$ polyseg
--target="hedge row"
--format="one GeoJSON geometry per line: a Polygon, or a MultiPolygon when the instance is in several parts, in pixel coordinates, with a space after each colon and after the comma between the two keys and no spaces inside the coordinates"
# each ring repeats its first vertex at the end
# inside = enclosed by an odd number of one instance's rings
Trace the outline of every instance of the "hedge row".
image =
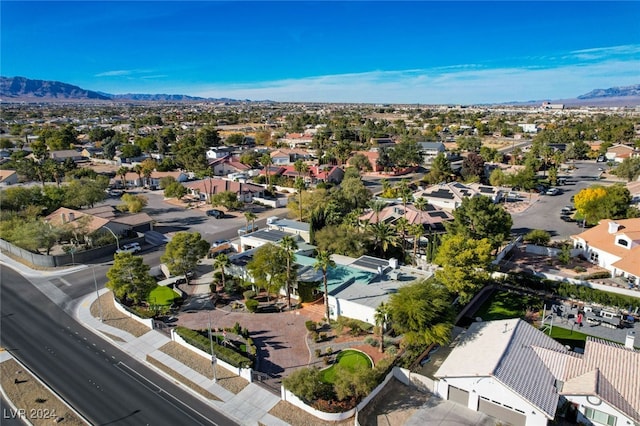
{"type": "MultiPolygon", "coordinates": [[[[218,358],[226,362],[235,367],[244,368],[250,368],[252,364],[251,360],[229,348],[219,345],[214,342],[213,345],[213,350],[217,358],[218,358]]],[[[211,345],[209,339],[198,332],[182,326],[179,326],[174,329],[185,341],[195,347],[208,353],[211,353],[211,345]]]]}

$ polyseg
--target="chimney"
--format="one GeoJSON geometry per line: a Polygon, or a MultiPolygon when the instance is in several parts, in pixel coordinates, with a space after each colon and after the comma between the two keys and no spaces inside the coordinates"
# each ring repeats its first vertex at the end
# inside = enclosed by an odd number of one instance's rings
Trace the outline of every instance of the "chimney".
{"type": "Polygon", "coordinates": [[[75,219],[74,213],[72,212],[71,212],[68,214],[69,218],[69,222],[73,222],[75,219]]]}
{"type": "Polygon", "coordinates": [[[398,260],[394,258],[390,258],[389,261],[389,266],[393,269],[394,269],[398,268],[398,260]]]}
{"type": "Polygon", "coordinates": [[[61,214],[61,218],[62,224],[68,223],[66,221],[66,217],[65,213],[61,213],[60,216],[61,214]]]}
{"type": "Polygon", "coordinates": [[[628,331],[625,341],[625,347],[632,350],[634,349],[635,341],[635,331],[628,331]]]}
{"type": "Polygon", "coordinates": [[[610,234],[614,234],[619,231],[618,230],[620,225],[616,222],[612,221],[610,221],[608,225],[608,233],[610,234]]]}

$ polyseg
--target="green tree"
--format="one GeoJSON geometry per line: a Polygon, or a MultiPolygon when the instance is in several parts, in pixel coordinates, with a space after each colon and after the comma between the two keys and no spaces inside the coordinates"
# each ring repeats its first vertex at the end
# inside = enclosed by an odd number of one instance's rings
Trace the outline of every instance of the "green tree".
{"type": "Polygon", "coordinates": [[[295,371],[282,380],[284,387],[303,400],[309,403],[314,401],[327,394],[330,389],[331,385],[322,383],[322,374],[319,369],[311,367],[313,368],[302,368],[295,371]]]}
{"type": "Polygon", "coordinates": [[[251,261],[247,264],[247,268],[255,284],[266,291],[268,299],[271,293],[275,293],[286,283],[286,253],[281,247],[268,243],[258,248],[255,252],[251,261]]]}
{"type": "Polygon", "coordinates": [[[433,279],[427,279],[416,282],[400,288],[397,293],[391,295],[388,303],[389,315],[393,329],[399,334],[403,334],[404,340],[410,344],[428,345],[434,343],[444,345],[449,341],[452,327],[452,319],[451,301],[447,289],[433,279]]]}
{"type": "Polygon", "coordinates": [[[234,133],[226,137],[225,142],[224,140],[225,145],[232,146],[239,146],[243,144],[244,140],[244,134],[240,133],[234,133]]]}
{"type": "Polygon", "coordinates": [[[359,177],[353,177],[345,178],[340,185],[336,195],[339,200],[341,200],[345,210],[348,211],[365,208],[371,199],[372,195],[368,188],[364,184],[361,178],[359,177]]]}
{"type": "Polygon", "coordinates": [[[268,188],[271,189],[271,182],[269,169],[272,164],[273,164],[271,156],[269,154],[265,154],[260,157],[259,161],[262,165],[264,167],[267,184],[268,188]]]}
{"type": "Polygon", "coordinates": [[[119,167],[116,173],[121,179],[122,187],[125,188],[127,187],[126,178],[126,174],[130,171],[128,167],[124,166],[120,166],[122,167],[119,167]]]}
{"type": "Polygon", "coordinates": [[[294,263],[296,259],[295,252],[298,248],[296,240],[291,236],[287,235],[281,239],[280,244],[285,253],[286,259],[286,285],[285,283],[287,302],[287,306],[290,311],[291,307],[291,289],[294,283],[296,276],[291,274],[294,267],[294,263]]]}
{"type": "Polygon", "coordinates": [[[223,253],[215,257],[213,264],[214,270],[216,269],[220,269],[222,285],[223,288],[226,288],[225,275],[225,270],[224,268],[228,266],[230,264],[230,260],[228,256],[223,253]]]}
{"type": "Polygon", "coordinates": [[[625,158],[612,172],[617,176],[625,179],[630,182],[637,180],[640,175],[640,157],[636,157],[632,158],[625,158]]]}
{"type": "Polygon", "coordinates": [[[249,225],[251,222],[252,226],[251,228],[254,232],[255,230],[255,220],[257,219],[257,215],[252,211],[246,211],[245,210],[244,215],[246,222],[246,230],[249,231],[249,225]]]}
{"type": "Polygon", "coordinates": [[[491,243],[493,248],[497,249],[500,245],[510,234],[512,223],[512,217],[500,205],[494,204],[490,198],[483,196],[477,197],[465,198],[457,209],[453,211],[454,220],[446,224],[447,232],[452,235],[461,235],[467,238],[480,240],[486,237],[491,243]]]}
{"type": "Polygon", "coordinates": [[[336,378],[333,387],[338,400],[343,400],[351,398],[359,399],[369,394],[374,388],[376,384],[376,378],[369,367],[357,365],[359,366],[348,367],[340,364],[335,366],[336,370],[336,378]]]}
{"type": "Polygon", "coordinates": [[[201,258],[205,257],[209,250],[209,243],[197,232],[177,232],[166,246],[165,252],[161,257],[161,261],[165,263],[171,274],[176,275],[185,275],[188,282],[188,272],[192,271],[199,262],[201,258]]]}
{"type": "Polygon", "coordinates": [[[121,300],[130,300],[137,305],[146,299],[151,290],[157,286],[156,282],[153,277],[149,274],[149,266],[143,263],[143,258],[129,253],[116,253],[114,259],[114,264],[107,272],[108,281],[106,287],[113,291],[114,295],[121,300]]]}
{"type": "Polygon", "coordinates": [[[145,177],[145,184],[150,187],[151,181],[151,176],[156,169],[157,165],[156,161],[150,158],[143,161],[140,165],[140,170],[141,174],[145,177]]]}
{"type": "Polygon", "coordinates": [[[417,252],[418,244],[420,239],[424,233],[424,226],[419,223],[410,225],[408,230],[410,235],[414,237],[413,250],[413,264],[417,266],[417,252]]]}
{"type": "Polygon", "coordinates": [[[546,231],[537,229],[534,229],[525,235],[524,240],[532,244],[539,245],[544,245],[548,244],[551,238],[550,234],[546,231]]]}
{"type": "Polygon", "coordinates": [[[436,277],[451,293],[457,293],[463,303],[468,302],[479,288],[486,282],[488,274],[485,270],[491,264],[491,245],[488,239],[475,240],[464,235],[448,235],[443,239],[435,260],[436,264],[443,266],[441,270],[436,271],[436,277]]]}
{"type": "Polygon", "coordinates": [[[123,211],[127,211],[130,213],[139,213],[146,206],[148,202],[147,197],[140,195],[125,193],[121,199],[122,203],[118,206],[118,210],[123,211]]]}
{"type": "Polygon", "coordinates": [[[349,161],[349,165],[357,169],[361,172],[366,172],[372,170],[371,162],[369,160],[363,153],[358,153],[351,157],[349,161]]]}
{"type": "Polygon", "coordinates": [[[214,207],[222,205],[229,210],[233,210],[241,208],[243,204],[238,198],[237,193],[230,191],[224,191],[219,193],[212,195],[211,198],[211,203],[214,207]]]}
{"type": "Polygon", "coordinates": [[[383,353],[384,351],[384,343],[383,338],[389,312],[389,307],[382,302],[381,302],[374,312],[374,321],[379,331],[380,347],[380,352],[383,353]]]}
{"type": "Polygon", "coordinates": [[[199,146],[206,148],[212,147],[216,147],[220,145],[221,139],[216,128],[210,126],[206,126],[199,130],[196,137],[196,141],[199,146]]]}
{"type": "Polygon", "coordinates": [[[108,178],[101,176],[97,179],[84,178],[72,180],[66,187],[66,193],[65,206],[72,208],[80,208],[86,206],[92,207],[97,203],[102,201],[106,198],[106,194],[105,190],[108,186],[108,178]]]}
{"type": "Polygon", "coordinates": [[[631,197],[629,190],[623,184],[615,184],[607,187],[599,185],[594,185],[582,190],[575,195],[574,204],[576,208],[578,215],[582,217],[590,224],[596,224],[602,219],[618,219],[627,218],[631,212],[631,217],[635,216],[629,208],[631,197]]]}
{"type": "Polygon", "coordinates": [[[443,153],[439,153],[434,159],[430,166],[430,172],[424,177],[428,182],[434,184],[449,181],[453,172],[451,168],[450,162],[443,153]]]}
{"type": "Polygon", "coordinates": [[[314,233],[314,241],[319,250],[348,256],[357,258],[366,253],[367,243],[368,236],[364,233],[358,232],[358,228],[354,228],[346,224],[328,225],[319,230],[314,233]]]}
{"type": "Polygon", "coordinates": [[[373,224],[371,226],[374,238],[374,247],[380,249],[380,255],[383,256],[388,250],[390,246],[396,247],[398,244],[398,239],[393,228],[388,224],[384,222],[373,224]]]}
{"type": "Polygon", "coordinates": [[[482,142],[480,138],[475,136],[464,136],[466,137],[461,137],[456,141],[459,149],[463,151],[472,152],[476,153],[479,152],[482,146],[482,142]]]}
{"type": "Polygon", "coordinates": [[[326,321],[329,322],[330,320],[330,315],[328,295],[328,284],[327,277],[329,268],[335,268],[336,264],[331,258],[331,254],[326,251],[319,251],[316,258],[316,262],[314,264],[314,269],[322,271],[323,278],[324,296],[325,313],[326,321]]]}
{"type": "MultiPolygon", "coordinates": [[[[168,184],[164,189],[164,194],[163,192],[165,198],[173,198],[180,199],[185,196],[188,192],[187,188],[186,188],[180,183],[174,180],[168,184]]],[[[161,184],[162,187],[162,181],[161,184]]]]}

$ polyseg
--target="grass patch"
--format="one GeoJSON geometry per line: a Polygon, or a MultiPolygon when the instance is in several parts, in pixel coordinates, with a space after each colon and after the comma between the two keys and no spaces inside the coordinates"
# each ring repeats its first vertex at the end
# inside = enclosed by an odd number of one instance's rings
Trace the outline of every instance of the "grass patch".
{"type": "Polygon", "coordinates": [[[169,306],[175,301],[173,300],[179,299],[179,295],[170,288],[166,286],[158,286],[152,290],[147,298],[148,303],[151,305],[165,306],[169,306]]]}
{"type": "Polygon", "coordinates": [[[372,363],[368,356],[359,351],[351,350],[344,350],[338,354],[335,364],[328,368],[322,371],[322,375],[321,380],[326,383],[335,383],[336,371],[335,365],[339,365],[353,371],[358,367],[372,368],[372,363]]]}
{"type": "Polygon", "coordinates": [[[521,318],[525,315],[527,308],[537,309],[541,309],[543,301],[540,297],[525,295],[513,292],[504,291],[500,291],[495,293],[490,299],[485,302],[475,314],[476,317],[480,317],[484,321],[488,321],[515,318],[521,318]]]}
{"type": "MultiPolygon", "coordinates": [[[[551,331],[550,337],[551,337],[563,345],[567,345],[572,348],[579,347],[584,349],[586,341],[588,335],[575,330],[572,330],[559,327],[553,327],[551,331]]],[[[545,334],[549,335],[548,331],[545,331],[545,334]]]]}

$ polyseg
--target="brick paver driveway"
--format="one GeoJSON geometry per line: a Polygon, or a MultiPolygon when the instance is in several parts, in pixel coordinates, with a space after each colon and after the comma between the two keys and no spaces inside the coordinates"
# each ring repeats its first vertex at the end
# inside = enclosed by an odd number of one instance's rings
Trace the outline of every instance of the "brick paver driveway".
{"type": "Polygon", "coordinates": [[[309,319],[297,311],[278,313],[247,313],[229,312],[219,309],[208,310],[204,309],[197,311],[181,312],[178,317],[178,325],[194,329],[207,329],[210,314],[212,328],[219,328],[232,327],[237,321],[242,328],[247,328],[258,350],[258,362],[256,370],[268,374],[279,381],[293,370],[308,365],[310,356],[306,340],[307,333],[304,322],[309,319]]]}

